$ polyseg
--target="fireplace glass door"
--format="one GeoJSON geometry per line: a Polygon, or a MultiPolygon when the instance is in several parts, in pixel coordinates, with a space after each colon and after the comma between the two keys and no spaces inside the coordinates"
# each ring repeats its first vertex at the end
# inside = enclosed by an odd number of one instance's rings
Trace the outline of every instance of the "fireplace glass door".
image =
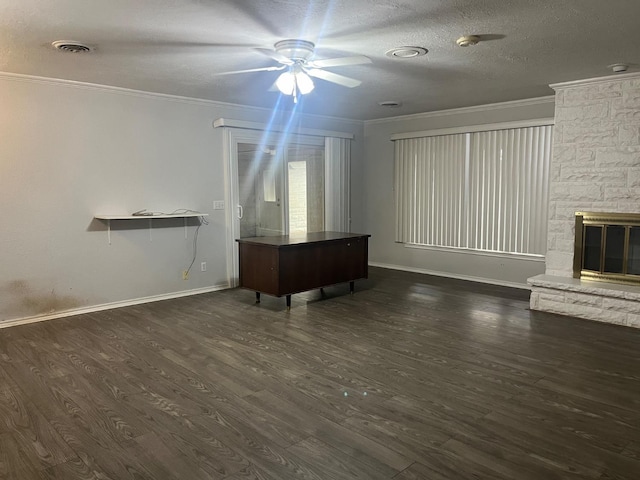
{"type": "Polygon", "coordinates": [[[600,272],[602,244],[602,238],[603,226],[585,226],[584,235],[584,248],[583,269],[593,271],[600,272]]]}
{"type": "Polygon", "coordinates": [[[628,248],[627,271],[629,274],[636,275],[640,275],[640,227],[630,227],[628,248]]]}
{"type": "Polygon", "coordinates": [[[605,235],[604,260],[603,271],[606,273],[625,273],[624,262],[625,239],[627,227],[618,225],[609,225],[605,227],[605,235]]]}
{"type": "Polygon", "coordinates": [[[635,214],[576,213],[576,246],[574,256],[574,277],[587,279],[608,281],[622,283],[633,283],[640,284],[640,215],[635,214]]]}

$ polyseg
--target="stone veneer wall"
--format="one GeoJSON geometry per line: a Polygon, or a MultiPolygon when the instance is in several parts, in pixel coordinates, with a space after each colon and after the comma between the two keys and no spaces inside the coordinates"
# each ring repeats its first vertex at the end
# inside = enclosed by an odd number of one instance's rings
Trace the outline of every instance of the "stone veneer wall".
{"type": "Polygon", "coordinates": [[[640,74],[635,73],[554,85],[556,97],[553,159],[551,164],[548,235],[548,248],[546,258],[546,275],[531,278],[529,282],[532,287],[531,308],[541,310],[573,315],[600,321],[640,326],[636,318],[640,312],[640,288],[636,287],[639,299],[633,292],[628,290],[624,302],[619,296],[615,287],[611,286],[611,295],[607,294],[607,284],[572,280],[575,211],[618,212],[640,212],[640,74]]]}

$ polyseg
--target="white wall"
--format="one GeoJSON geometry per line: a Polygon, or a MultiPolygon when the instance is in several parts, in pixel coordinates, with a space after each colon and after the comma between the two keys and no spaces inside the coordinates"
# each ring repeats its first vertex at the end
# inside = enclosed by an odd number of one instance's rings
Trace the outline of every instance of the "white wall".
{"type": "MultiPolygon", "coordinates": [[[[265,110],[81,84],[0,73],[0,213],[0,321],[14,320],[161,295],[227,286],[225,211],[212,210],[212,201],[225,199],[225,187],[222,130],[211,127],[214,119],[221,117],[267,123],[271,113],[265,110]],[[150,234],[146,220],[112,224],[112,244],[108,244],[105,224],[93,219],[94,214],[123,214],[143,209],[169,212],[182,207],[209,213],[209,223],[200,229],[196,262],[188,280],[182,280],[182,271],[188,267],[193,253],[194,226],[189,226],[187,240],[181,221],[156,222],[150,234]],[[200,272],[201,261],[207,261],[207,272],[200,272]]],[[[296,121],[303,127],[355,133],[353,148],[354,169],[362,168],[362,122],[307,116],[296,121]]],[[[362,224],[362,185],[354,184],[353,216],[362,224]]]]}
{"type": "Polygon", "coordinates": [[[525,285],[528,277],[544,272],[544,262],[451,251],[409,248],[394,242],[395,230],[395,204],[393,188],[393,174],[394,148],[390,138],[392,134],[485,124],[545,118],[553,118],[554,112],[553,96],[537,99],[415,115],[365,122],[365,145],[363,186],[366,209],[363,231],[371,234],[369,259],[371,263],[412,270],[429,272],[496,283],[525,285]]]}

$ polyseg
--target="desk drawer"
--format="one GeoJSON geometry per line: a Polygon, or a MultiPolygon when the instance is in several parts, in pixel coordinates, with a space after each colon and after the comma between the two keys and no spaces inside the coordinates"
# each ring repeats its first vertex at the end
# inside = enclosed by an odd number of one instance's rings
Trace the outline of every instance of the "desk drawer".
{"type": "Polygon", "coordinates": [[[285,249],[281,252],[280,261],[280,284],[283,292],[298,292],[367,277],[367,238],[354,238],[322,243],[303,245],[285,249]]]}

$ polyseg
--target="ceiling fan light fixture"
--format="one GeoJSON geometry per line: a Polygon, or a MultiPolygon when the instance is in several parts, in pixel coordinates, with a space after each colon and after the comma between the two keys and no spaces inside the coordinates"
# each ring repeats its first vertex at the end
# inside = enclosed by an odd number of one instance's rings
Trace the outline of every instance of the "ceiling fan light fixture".
{"type": "Polygon", "coordinates": [[[286,71],[280,75],[276,81],[276,86],[281,93],[285,95],[293,95],[295,87],[295,76],[291,71],[286,71]]]}
{"type": "Polygon", "coordinates": [[[286,57],[295,62],[299,62],[303,63],[308,61],[313,55],[315,46],[313,42],[297,39],[287,39],[275,43],[274,48],[277,53],[286,57]]]}
{"type": "Polygon", "coordinates": [[[289,39],[277,42],[272,50],[261,48],[254,48],[253,50],[276,61],[279,65],[238,70],[217,73],[216,75],[227,75],[247,73],[281,71],[273,86],[284,95],[292,96],[295,104],[299,96],[307,94],[314,90],[314,78],[353,89],[363,83],[359,80],[325,70],[327,68],[355,65],[367,64],[371,63],[371,59],[361,55],[313,60],[315,46],[312,42],[296,39],[289,39]]]}
{"type": "Polygon", "coordinates": [[[281,93],[285,95],[293,95],[296,102],[298,94],[305,95],[311,92],[314,88],[314,84],[309,75],[300,68],[295,66],[280,75],[276,81],[276,86],[281,93]]]}
{"type": "Polygon", "coordinates": [[[300,72],[295,75],[295,80],[297,85],[297,89],[301,95],[305,95],[311,92],[314,88],[314,84],[311,78],[304,72],[300,72]]]}

